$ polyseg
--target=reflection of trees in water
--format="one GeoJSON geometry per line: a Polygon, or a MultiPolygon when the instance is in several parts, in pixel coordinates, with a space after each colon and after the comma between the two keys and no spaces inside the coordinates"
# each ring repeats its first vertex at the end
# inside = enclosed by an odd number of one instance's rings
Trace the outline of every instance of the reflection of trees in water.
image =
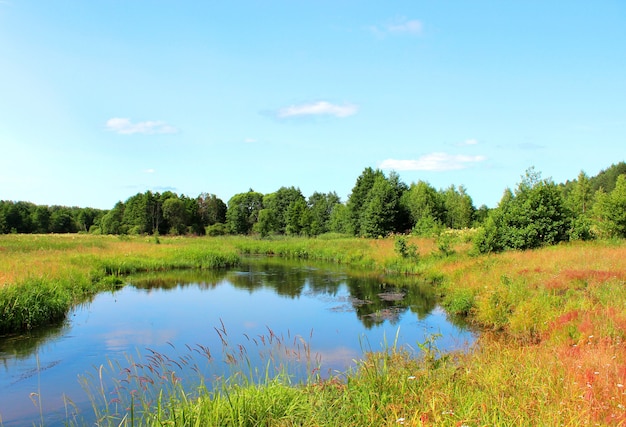
{"type": "Polygon", "coordinates": [[[409,310],[417,315],[419,319],[424,319],[436,306],[436,295],[423,283],[410,283],[405,280],[389,281],[383,281],[379,278],[348,278],[346,282],[352,298],[355,312],[366,328],[371,328],[387,321],[395,325],[403,313],[409,310]]]}
{"type": "Polygon", "coordinates": [[[328,266],[313,264],[299,260],[288,260],[268,258],[254,260],[228,275],[228,279],[236,287],[252,291],[263,287],[275,290],[278,294],[295,298],[301,296],[306,288],[308,294],[340,298],[337,302],[344,302],[342,306],[332,309],[338,311],[354,311],[361,322],[368,329],[385,322],[396,324],[402,314],[409,310],[417,315],[419,319],[423,319],[435,308],[436,298],[431,286],[414,278],[400,277],[382,279],[377,276],[350,276],[335,265],[328,266]],[[341,284],[346,285],[351,296],[342,298],[338,294],[341,284]]]}
{"type": "Polygon", "coordinates": [[[241,267],[237,269],[238,271],[228,276],[228,280],[237,288],[244,289],[251,291],[262,288],[266,288],[273,289],[278,295],[295,298],[301,295],[306,285],[307,272],[297,267],[281,266],[274,263],[257,263],[255,262],[241,267]]]}
{"type": "Polygon", "coordinates": [[[204,270],[200,271],[194,270],[179,270],[164,272],[139,274],[131,276],[127,279],[129,284],[138,289],[172,289],[189,285],[195,285],[203,289],[213,289],[223,281],[228,271],[222,268],[217,270],[204,270]]]}
{"type": "Polygon", "coordinates": [[[5,367],[8,360],[25,359],[31,356],[39,347],[47,342],[55,339],[64,334],[68,326],[68,321],[63,321],[58,324],[37,328],[26,333],[4,335],[0,337],[0,361],[5,367]]]}

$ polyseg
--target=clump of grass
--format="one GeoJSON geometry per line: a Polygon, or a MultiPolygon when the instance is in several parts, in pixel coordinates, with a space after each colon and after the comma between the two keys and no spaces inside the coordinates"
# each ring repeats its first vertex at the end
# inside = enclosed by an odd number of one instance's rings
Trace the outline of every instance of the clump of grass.
{"type": "Polygon", "coordinates": [[[6,287],[0,293],[0,333],[4,333],[19,330],[27,330],[43,324],[49,323],[63,319],[72,302],[72,295],[64,285],[58,282],[51,282],[40,279],[30,279],[16,286],[6,287]]]}

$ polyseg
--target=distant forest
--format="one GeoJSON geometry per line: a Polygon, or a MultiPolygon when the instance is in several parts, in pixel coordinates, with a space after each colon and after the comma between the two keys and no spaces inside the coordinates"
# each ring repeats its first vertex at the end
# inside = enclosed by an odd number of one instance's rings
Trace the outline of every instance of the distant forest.
{"type": "Polygon", "coordinates": [[[0,201],[0,233],[73,233],[155,235],[257,235],[263,237],[277,235],[318,236],[327,232],[366,237],[382,237],[397,233],[436,237],[446,230],[476,229],[475,244],[481,252],[531,248],[562,241],[599,238],[626,237],[626,163],[619,162],[591,178],[581,171],[576,179],[559,184],[544,178],[533,168],[528,169],[515,189],[506,189],[497,207],[490,209],[483,205],[477,208],[462,185],[437,190],[424,180],[406,185],[394,171],[386,175],[380,170],[366,168],[358,178],[347,201],[342,202],[336,193],[314,193],[307,198],[295,187],[282,187],[273,193],[263,194],[251,190],[235,195],[226,203],[213,194],[203,193],[194,198],[172,192],[156,193],[149,191],[135,195],[107,210],[59,206],[44,206],[22,201],[0,201]]]}

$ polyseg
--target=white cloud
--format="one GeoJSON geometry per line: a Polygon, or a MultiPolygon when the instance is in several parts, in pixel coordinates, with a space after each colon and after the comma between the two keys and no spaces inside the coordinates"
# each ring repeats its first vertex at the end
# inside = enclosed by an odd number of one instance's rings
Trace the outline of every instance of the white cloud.
{"type": "Polygon", "coordinates": [[[391,33],[398,33],[421,34],[423,26],[420,20],[407,20],[403,18],[403,19],[391,23],[386,26],[387,31],[391,33]]]}
{"type": "Polygon", "coordinates": [[[152,174],[156,172],[156,170],[152,168],[148,168],[150,169],[146,169],[142,172],[149,174],[152,174]]]}
{"type": "Polygon", "coordinates": [[[380,165],[380,169],[388,169],[402,171],[441,171],[458,170],[466,168],[470,164],[480,162],[487,160],[485,156],[452,155],[444,152],[436,152],[422,156],[416,160],[404,160],[388,159],[383,161],[380,165]]]}
{"type": "Polygon", "coordinates": [[[340,118],[347,117],[356,114],[358,107],[354,105],[350,104],[339,105],[330,103],[326,101],[320,101],[318,102],[298,105],[294,105],[278,110],[277,115],[280,118],[284,118],[308,116],[320,116],[324,115],[328,116],[332,116],[340,118]]]}
{"type": "Polygon", "coordinates": [[[379,26],[374,25],[368,28],[377,36],[382,37],[388,34],[404,34],[417,35],[422,34],[423,26],[422,22],[416,19],[409,19],[402,17],[403,18],[398,18],[383,25],[379,26]]]}
{"type": "Polygon", "coordinates": [[[471,138],[466,140],[460,145],[476,145],[478,144],[478,140],[473,138],[471,138]]]}
{"type": "Polygon", "coordinates": [[[257,139],[253,138],[245,138],[244,141],[246,143],[253,143],[258,142],[257,139]]]}
{"type": "Polygon", "coordinates": [[[124,118],[112,118],[106,121],[106,126],[107,130],[115,132],[119,134],[165,134],[176,133],[178,130],[164,122],[160,121],[148,121],[132,123],[130,119],[124,118]]]}

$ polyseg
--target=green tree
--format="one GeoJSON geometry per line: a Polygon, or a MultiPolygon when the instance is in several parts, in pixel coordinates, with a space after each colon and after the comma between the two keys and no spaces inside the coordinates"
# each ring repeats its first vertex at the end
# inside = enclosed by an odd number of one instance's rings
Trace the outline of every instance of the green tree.
{"type": "Polygon", "coordinates": [[[98,209],[91,208],[87,207],[88,208],[79,208],[75,216],[75,220],[80,232],[88,232],[98,219],[104,212],[98,209]]]}
{"type": "Polygon", "coordinates": [[[363,234],[360,228],[361,224],[361,216],[365,205],[368,201],[368,195],[378,177],[384,176],[381,170],[374,170],[370,167],[367,167],[362,173],[357,179],[357,180],[348,199],[346,206],[348,211],[349,221],[348,225],[349,229],[347,230],[350,234],[359,235],[363,234]]]}
{"type": "MultiPolygon", "coordinates": [[[[271,210],[267,209],[261,209],[258,213],[257,221],[253,226],[254,231],[264,237],[268,236],[270,234],[274,231],[275,227],[271,210]]],[[[239,234],[244,234],[243,232],[239,234]]]]}
{"type": "Polygon", "coordinates": [[[119,201],[114,207],[103,216],[100,222],[100,229],[102,234],[125,234],[126,230],[122,225],[123,214],[124,210],[124,202],[119,201]]]}
{"type": "Polygon", "coordinates": [[[473,226],[476,227],[482,225],[486,220],[489,214],[490,209],[484,204],[474,211],[473,220],[473,226]]]}
{"type": "Polygon", "coordinates": [[[32,233],[36,228],[33,226],[32,215],[36,207],[33,203],[20,201],[17,202],[5,201],[2,207],[5,233],[32,233]]]}
{"type": "Polygon", "coordinates": [[[32,216],[33,232],[43,234],[50,232],[50,218],[51,214],[48,206],[40,205],[35,208],[32,212],[32,216]]]}
{"type": "Polygon", "coordinates": [[[424,181],[419,181],[416,183],[412,183],[409,188],[403,195],[401,202],[409,214],[412,228],[415,234],[422,235],[429,235],[434,233],[442,226],[445,216],[445,207],[443,199],[440,193],[428,183],[424,181]]]}
{"type": "Polygon", "coordinates": [[[214,194],[202,193],[197,197],[198,209],[202,224],[206,227],[218,223],[225,223],[226,219],[227,205],[219,198],[214,194]]]}
{"type": "Polygon", "coordinates": [[[59,206],[52,206],[50,209],[51,213],[50,218],[50,232],[55,233],[73,233],[77,232],[77,226],[72,215],[71,210],[65,207],[59,206]]]}
{"type": "Polygon", "coordinates": [[[541,174],[530,167],[514,193],[506,191],[498,207],[491,212],[482,232],[478,234],[475,244],[477,249],[481,252],[488,252],[509,249],[530,249],[567,240],[571,217],[565,206],[561,191],[550,179],[541,179],[541,174]]]}
{"type": "MultiPolygon", "coordinates": [[[[306,204],[305,199],[300,190],[294,187],[281,187],[278,191],[268,194],[263,197],[263,208],[267,211],[263,216],[263,230],[267,233],[287,234],[288,213],[292,204],[296,203],[300,206],[302,203],[306,204]]],[[[299,221],[292,220],[292,228],[299,221]]]]}
{"type": "Polygon", "coordinates": [[[609,194],[601,190],[597,192],[594,212],[598,228],[602,236],[626,238],[626,175],[620,175],[617,179],[614,189],[609,194]]]}
{"type": "Polygon", "coordinates": [[[448,228],[457,229],[467,228],[471,226],[475,210],[471,197],[466,192],[465,187],[459,185],[458,189],[453,185],[452,185],[442,193],[443,204],[445,213],[444,219],[444,223],[448,228]]]}
{"type": "Polygon", "coordinates": [[[228,228],[232,234],[249,234],[259,219],[259,213],[263,207],[263,195],[250,189],[247,193],[240,193],[233,196],[228,202],[228,208],[226,216],[226,221],[228,228]]]}
{"type": "Polygon", "coordinates": [[[409,189],[408,185],[400,180],[399,174],[392,170],[388,175],[387,179],[392,187],[395,194],[396,204],[396,214],[394,222],[393,231],[405,233],[410,230],[412,226],[410,216],[410,212],[407,206],[403,202],[404,195],[409,189]]]}
{"type": "Polygon", "coordinates": [[[290,203],[287,209],[285,221],[285,233],[289,235],[293,235],[308,234],[308,225],[307,223],[309,218],[308,211],[308,207],[305,201],[304,197],[303,197],[290,203]]]}
{"type": "Polygon", "coordinates": [[[188,232],[197,235],[205,235],[205,228],[200,211],[200,207],[198,203],[196,198],[188,197],[184,194],[180,196],[180,200],[184,203],[185,209],[185,225],[188,232]]]}
{"type": "Polygon", "coordinates": [[[353,234],[353,228],[349,210],[346,204],[336,204],[331,213],[328,224],[329,231],[336,233],[347,234],[353,234]]]}
{"type": "Polygon", "coordinates": [[[169,234],[180,235],[185,234],[187,219],[186,203],[178,197],[170,197],[165,200],[162,205],[163,217],[168,223],[170,227],[169,234]]]}
{"type": "Polygon", "coordinates": [[[564,196],[565,204],[572,214],[571,228],[569,233],[571,240],[589,240],[593,238],[591,215],[593,208],[593,195],[591,187],[591,181],[584,171],[581,171],[575,181],[569,185],[569,191],[564,191],[564,196]]]}
{"type": "Polygon", "coordinates": [[[367,199],[362,208],[359,225],[360,235],[367,237],[374,237],[385,236],[394,231],[399,210],[399,199],[395,188],[382,174],[375,178],[374,184],[368,194],[367,199]]]}
{"type": "Polygon", "coordinates": [[[626,174],[626,163],[622,161],[602,171],[592,179],[590,179],[591,191],[595,194],[596,191],[602,188],[606,193],[611,193],[616,186],[617,180],[620,175],[626,174]]]}
{"type": "Polygon", "coordinates": [[[137,193],[137,194],[128,198],[125,203],[125,207],[122,218],[122,223],[128,229],[130,234],[139,234],[150,233],[152,230],[152,219],[149,205],[150,197],[148,193],[137,193]]]}
{"type": "Polygon", "coordinates": [[[332,192],[326,194],[324,193],[315,192],[308,198],[309,216],[309,233],[312,235],[319,235],[331,231],[331,216],[336,206],[340,205],[340,198],[336,193],[332,192]]]}
{"type": "Polygon", "coordinates": [[[593,192],[592,194],[590,179],[584,171],[581,171],[578,176],[577,180],[573,184],[570,191],[565,200],[568,208],[576,215],[584,215],[588,213],[592,204],[593,198],[593,192]]]}

